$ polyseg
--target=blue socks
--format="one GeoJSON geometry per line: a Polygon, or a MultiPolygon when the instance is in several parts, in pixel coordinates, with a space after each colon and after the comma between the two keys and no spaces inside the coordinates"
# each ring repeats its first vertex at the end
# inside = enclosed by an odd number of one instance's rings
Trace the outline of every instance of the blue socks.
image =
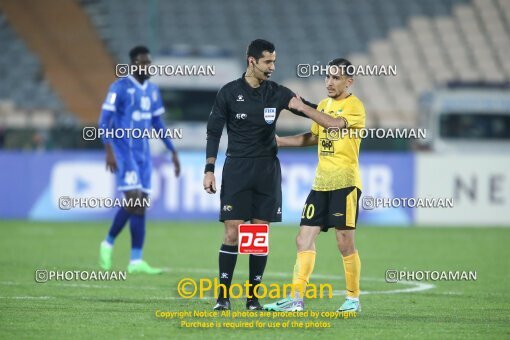
{"type": "Polygon", "coordinates": [[[130,223],[131,239],[132,243],[131,250],[131,259],[130,257],[131,262],[136,261],[141,261],[142,257],[142,250],[144,242],[145,236],[145,215],[132,215],[131,218],[130,223]]]}
{"type": "Polygon", "coordinates": [[[142,252],[145,236],[145,215],[138,215],[132,214],[123,208],[120,208],[116,214],[105,241],[106,245],[113,246],[116,238],[120,233],[126,224],[127,221],[130,220],[131,242],[132,240],[131,253],[131,262],[141,261],[142,257],[142,252]]]}
{"type": "Polygon", "coordinates": [[[124,227],[128,219],[130,218],[131,214],[124,209],[125,208],[120,208],[116,214],[113,221],[108,234],[106,238],[106,241],[108,244],[113,246],[115,239],[122,230],[124,227]]]}

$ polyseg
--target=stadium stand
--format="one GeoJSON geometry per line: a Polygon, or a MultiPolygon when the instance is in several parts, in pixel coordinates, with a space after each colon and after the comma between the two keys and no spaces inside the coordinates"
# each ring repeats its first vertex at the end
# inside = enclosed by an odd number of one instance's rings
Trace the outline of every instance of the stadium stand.
{"type": "Polygon", "coordinates": [[[97,122],[97,110],[104,98],[105,93],[110,83],[115,79],[113,59],[104,47],[104,43],[100,39],[95,28],[91,24],[89,18],[76,1],[47,0],[43,1],[26,0],[0,2],[0,8],[5,13],[7,20],[14,30],[24,41],[33,53],[37,55],[42,66],[43,74],[57,93],[67,109],[71,112],[83,123],[97,122]]]}
{"type": "MultiPolygon", "coordinates": [[[[451,81],[472,81],[501,82],[510,80],[509,37],[510,2],[503,0],[432,0],[428,1],[390,0],[382,2],[375,0],[330,0],[315,2],[300,0],[291,3],[283,1],[263,1],[253,5],[248,1],[227,0],[223,1],[179,1],[144,3],[134,0],[82,0],[81,2],[113,55],[120,61],[125,61],[128,48],[139,41],[150,42],[161,52],[170,50],[172,45],[186,45],[190,46],[215,45],[229,49],[244,63],[242,52],[247,42],[257,37],[263,37],[275,42],[282,52],[278,54],[278,70],[274,76],[275,80],[284,82],[296,91],[312,99],[320,99],[323,95],[322,79],[314,78],[306,83],[296,77],[296,65],[302,63],[325,63],[335,56],[347,56],[356,64],[374,64],[397,65],[397,77],[363,77],[356,86],[357,93],[364,98],[370,118],[369,125],[387,127],[414,126],[416,122],[418,98],[426,91],[451,81]],[[364,46],[360,41],[368,41],[364,46]]],[[[283,125],[290,122],[281,121],[283,125]]]]}
{"type": "MultiPolygon", "coordinates": [[[[244,64],[244,49],[250,40],[260,37],[273,41],[278,49],[278,70],[273,77],[309,99],[319,100],[324,92],[321,76],[304,80],[296,77],[296,65],[301,64],[324,64],[333,57],[345,56],[357,64],[388,64],[397,66],[397,76],[379,77],[361,77],[353,90],[364,100],[368,113],[368,126],[397,127],[415,126],[418,114],[418,98],[428,91],[454,81],[495,83],[510,81],[510,0],[388,0],[383,2],[374,0],[275,1],[263,0],[254,4],[247,0],[142,1],[134,0],[77,0],[105,45],[114,62],[126,62],[129,49],[136,44],[148,44],[155,54],[189,55],[198,48],[218,55],[227,50],[244,64]]],[[[61,98],[62,89],[51,89],[43,75],[40,58],[26,47],[7,22],[5,13],[0,13],[0,41],[6,45],[5,52],[0,58],[0,71],[6,78],[0,86],[0,112],[4,125],[21,127],[27,125],[51,126],[55,120],[55,113],[65,111],[61,98]],[[42,111],[36,115],[29,113],[36,109],[42,111]]],[[[282,126],[296,126],[284,116],[280,122],[282,126]]],[[[104,95],[102,88],[95,97],[104,95]]]]}
{"type": "Polygon", "coordinates": [[[0,12],[0,40],[3,52],[0,56],[0,72],[3,77],[0,87],[0,124],[9,128],[24,128],[31,127],[48,128],[53,126],[56,118],[55,114],[64,112],[64,108],[62,103],[43,77],[40,63],[37,57],[29,51],[23,40],[19,38],[8,24],[5,15],[0,12]]]}

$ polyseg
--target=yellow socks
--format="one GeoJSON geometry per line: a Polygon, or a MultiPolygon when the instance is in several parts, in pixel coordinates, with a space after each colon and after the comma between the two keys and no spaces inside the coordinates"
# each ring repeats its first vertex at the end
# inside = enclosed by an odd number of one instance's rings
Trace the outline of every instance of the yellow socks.
{"type": "Polygon", "coordinates": [[[345,274],[347,296],[351,298],[358,298],[360,294],[360,276],[361,264],[359,256],[357,251],[350,255],[343,258],[343,262],[345,274]]]}
{"type": "Polygon", "coordinates": [[[303,298],[305,293],[306,287],[309,281],[311,275],[313,271],[315,261],[316,253],[315,251],[308,250],[306,251],[298,252],[295,267],[294,265],[293,281],[293,285],[296,293],[299,293],[299,297],[303,298]]]}
{"type": "MultiPolygon", "coordinates": [[[[302,251],[297,254],[296,263],[294,267],[293,284],[297,293],[299,293],[299,297],[303,298],[305,295],[306,287],[309,281],[314,268],[316,253],[315,251],[302,251]]],[[[360,294],[360,279],[361,263],[357,250],[356,252],[343,258],[344,269],[345,273],[347,296],[351,298],[358,298],[360,294]]]]}

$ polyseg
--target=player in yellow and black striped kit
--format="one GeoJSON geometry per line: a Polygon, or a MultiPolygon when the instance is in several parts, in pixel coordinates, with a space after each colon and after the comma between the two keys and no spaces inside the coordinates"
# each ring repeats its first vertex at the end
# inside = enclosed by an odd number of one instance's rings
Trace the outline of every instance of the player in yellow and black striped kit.
{"type": "Polygon", "coordinates": [[[360,259],[354,241],[354,236],[358,213],[358,205],[362,187],[359,169],[359,150],[361,141],[358,134],[342,132],[365,128],[365,111],[362,102],[348,91],[353,82],[353,77],[345,72],[351,64],[347,59],[337,58],[329,63],[326,85],[328,97],[320,102],[317,109],[307,106],[298,96],[292,99],[288,106],[303,113],[313,120],[310,132],[295,136],[277,137],[278,146],[285,147],[318,145],[318,164],[312,188],[303,209],[300,229],[296,241],[298,250],[296,263],[294,268],[293,283],[296,290],[296,295],[265,306],[265,310],[282,311],[299,311],[304,309],[303,296],[314,266],[316,252],[315,241],[321,231],[327,232],[331,228],[335,229],[338,246],[342,256],[345,273],[347,298],[338,311],[360,311],[359,295],[360,291],[360,259]]]}

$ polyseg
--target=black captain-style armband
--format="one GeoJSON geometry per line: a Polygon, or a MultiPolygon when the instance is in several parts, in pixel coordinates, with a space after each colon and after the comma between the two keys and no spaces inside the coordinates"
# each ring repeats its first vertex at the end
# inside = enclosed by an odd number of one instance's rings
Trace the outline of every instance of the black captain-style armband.
{"type": "Polygon", "coordinates": [[[214,173],[215,168],[215,164],[209,163],[208,162],[205,166],[204,174],[208,172],[210,172],[214,173]]]}

